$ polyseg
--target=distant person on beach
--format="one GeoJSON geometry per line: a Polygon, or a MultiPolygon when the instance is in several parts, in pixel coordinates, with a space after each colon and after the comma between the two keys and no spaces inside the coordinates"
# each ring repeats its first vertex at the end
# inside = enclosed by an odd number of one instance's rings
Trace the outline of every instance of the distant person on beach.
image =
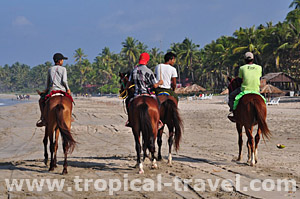
{"type": "MultiPolygon", "coordinates": [[[[240,92],[254,92],[259,93],[260,91],[260,79],[262,75],[262,67],[259,65],[253,63],[254,59],[254,55],[250,52],[246,52],[244,57],[246,64],[240,67],[238,77],[241,78],[242,82],[241,87],[238,88],[229,94],[229,100],[228,104],[230,108],[230,111],[232,114],[235,98],[240,92]]],[[[233,122],[237,121],[236,120],[234,116],[228,115],[228,119],[233,122]]]]}
{"type": "Polygon", "coordinates": [[[46,125],[44,114],[45,114],[44,107],[45,109],[45,99],[46,95],[50,94],[51,91],[61,91],[65,92],[70,95],[71,91],[68,85],[67,78],[67,72],[66,68],[62,66],[64,61],[68,59],[69,58],[65,57],[60,53],[55,53],[53,57],[53,62],[54,60],[55,65],[49,68],[48,71],[46,89],[42,92],[37,91],[39,93],[41,97],[39,101],[40,111],[41,111],[41,115],[40,119],[36,124],[37,127],[41,127],[46,125]]]}
{"type": "Polygon", "coordinates": [[[165,54],[164,59],[164,64],[160,64],[156,66],[155,71],[155,75],[157,80],[163,80],[163,84],[158,86],[159,87],[155,89],[155,94],[158,95],[161,93],[168,93],[176,99],[178,103],[178,96],[175,92],[176,86],[176,79],[178,75],[177,74],[176,68],[173,67],[176,61],[176,56],[174,53],[170,52],[169,52],[165,54]]]}

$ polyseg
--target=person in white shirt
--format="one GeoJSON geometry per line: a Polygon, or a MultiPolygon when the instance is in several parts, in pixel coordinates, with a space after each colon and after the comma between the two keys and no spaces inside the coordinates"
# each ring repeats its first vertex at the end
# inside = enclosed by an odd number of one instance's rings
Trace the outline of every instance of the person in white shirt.
{"type": "Polygon", "coordinates": [[[176,60],[176,56],[174,53],[170,52],[167,52],[164,57],[165,63],[163,64],[158,64],[155,68],[155,75],[157,80],[163,80],[163,84],[159,86],[159,87],[155,89],[155,92],[157,96],[161,94],[168,93],[176,99],[178,103],[178,95],[174,92],[176,87],[176,78],[178,77],[176,69],[176,68],[172,66],[175,64],[176,60]]]}

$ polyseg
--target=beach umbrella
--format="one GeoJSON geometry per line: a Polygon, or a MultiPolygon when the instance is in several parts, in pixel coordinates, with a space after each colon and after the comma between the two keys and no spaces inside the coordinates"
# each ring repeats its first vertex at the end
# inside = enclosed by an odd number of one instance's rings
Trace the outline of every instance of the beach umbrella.
{"type": "Polygon", "coordinates": [[[221,95],[225,95],[229,94],[229,91],[230,90],[226,89],[219,94],[221,95]]]}
{"type": "Polygon", "coordinates": [[[283,93],[283,91],[276,87],[270,84],[266,84],[261,90],[260,93],[263,93],[267,95],[268,97],[268,102],[269,100],[270,95],[274,94],[278,94],[283,93]]]}
{"type": "Polygon", "coordinates": [[[184,89],[186,88],[183,87],[179,87],[181,88],[176,88],[175,91],[175,93],[179,94],[183,94],[184,93],[184,89]]]}
{"type": "Polygon", "coordinates": [[[283,91],[276,87],[270,84],[266,84],[261,90],[260,93],[270,93],[279,94],[283,92],[283,91]]]}
{"type": "Polygon", "coordinates": [[[187,93],[194,93],[202,91],[202,92],[206,91],[206,89],[196,84],[193,84],[193,85],[185,87],[184,92],[187,93]]]}

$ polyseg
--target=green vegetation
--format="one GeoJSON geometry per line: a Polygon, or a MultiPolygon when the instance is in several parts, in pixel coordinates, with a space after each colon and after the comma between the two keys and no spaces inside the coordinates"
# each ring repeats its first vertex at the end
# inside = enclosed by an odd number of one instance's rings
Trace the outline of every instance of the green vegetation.
{"type": "MultiPolygon", "coordinates": [[[[296,8],[288,13],[285,20],[274,25],[270,21],[264,25],[255,26],[247,28],[240,28],[234,32],[232,36],[222,36],[209,44],[201,48],[190,39],[186,37],[182,43],[171,43],[169,51],[175,52],[178,56],[175,67],[176,67],[181,80],[188,78],[194,83],[196,83],[214,92],[219,92],[227,86],[227,76],[234,76],[237,67],[244,64],[243,59],[243,54],[248,51],[254,52],[255,58],[255,62],[263,67],[264,74],[271,72],[284,72],[299,81],[300,77],[300,0],[293,0],[290,7],[296,8]]],[[[117,93],[119,85],[118,82],[118,72],[125,72],[130,70],[137,64],[139,56],[142,52],[147,52],[152,56],[148,65],[152,70],[158,63],[163,62],[163,56],[165,53],[156,48],[149,49],[145,44],[131,37],[127,37],[122,43],[123,47],[120,53],[117,54],[110,51],[109,47],[104,47],[101,53],[96,57],[92,63],[87,59],[83,49],[79,48],[75,51],[74,56],[76,63],[72,65],[66,65],[68,72],[68,79],[71,90],[75,93],[117,93]]],[[[37,89],[43,90],[45,85],[47,70],[53,64],[49,62],[31,68],[30,66],[16,62],[15,64],[11,65],[0,66],[0,92],[33,92],[37,89]]]]}

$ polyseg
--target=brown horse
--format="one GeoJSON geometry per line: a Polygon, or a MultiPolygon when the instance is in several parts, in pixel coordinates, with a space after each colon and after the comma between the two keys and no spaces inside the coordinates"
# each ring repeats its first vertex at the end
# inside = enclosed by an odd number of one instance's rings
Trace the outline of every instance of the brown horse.
{"type": "MultiPolygon", "coordinates": [[[[157,136],[158,152],[158,160],[162,159],[161,153],[162,137],[164,127],[166,124],[169,130],[169,136],[168,141],[169,147],[168,164],[171,165],[172,163],[172,156],[171,154],[173,142],[175,136],[175,150],[178,151],[180,145],[180,141],[182,136],[183,128],[183,123],[178,111],[177,102],[175,98],[171,96],[165,95],[159,95],[158,98],[160,102],[160,119],[163,123],[165,125],[161,128],[160,128],[157,136]]],[[[130,99],[134,97],[134,85],[130,87],[129,87],[128,91],[124,91],[125,88],[127,84],[128,80],[130,74],[119,73],[120,79],[121,88],[120,93],[121,93],[120,97],[126,98],[126,106],[130,100],[130,99]]],[[[128,113],[128,108],[127,111],[128,113]]]]}
{"type": "MultiPolygon", "coordinates": [[[[242,147],[243,143],[242,136],[242,129],[244,126],[248,139],[247,143],[248,151],[248,162],[252,167],[256,164],[258,159],[257,155],[258,145],[260,139],[261,133],[264,139],[265,136],[268,140],[271,135],[266,122],[267,111],[265,102],[259,95],[255,94],[246,94],[240,99],[237,107],[234,113],[236,120],[236,127],[238,132],[239,138],[238,142],[239,146],[239,153],[237,161],[241,161],[242,157],[242,147]],[[255,137],[255,148],[254,145],[254,139],[252,134],[253,128],[257,123],[258,125],[257,133],[255,137]]],[[[239,78],[234,79],[228,78],[230,82],[228,88],[230,93],[237,88],[241,86],[241,82],[239,78]]]]}
{"type": "Polygon", "coordinates": [[[53,171],[56,166],[57,160],[57,154],[58,144],[59,132],[61,133],[63,144],[62,142],[64,154],[64,162],[62,174],[67,174],[67,154],[73,152],[76,143],[72,136],[71,131],[71,124],[72,104],[72,100],[65,96],[53,96],[55,97],[50,97],[46,103],[45,110],[47,114],[45,114],[46,125],[45,130],[45,135],[43,140],[44,146],[44,155],[45,159],[44,161],[47,166],[48,159],[48,154],[47,150],[48,138],[49,136],[50,145],[51,159],[49,171],[53,171]],[[54,130],[55,132],[55,143],[54,140],[54,130]]]}
{"type": "Polygon", "coordinates": [[[155,149],[155,140],[157,136],[159,117],[159,110],[157,102],[153,97],[147,96],[138,96],[131,101],[129,110],[128,115],[129,113],[129,119],[134,137],[136,146],[137,158],[137,164],[139,167],[139,172],[140,174],[144,173],[143,167],[140,156],[141,151],[140,136],[140,132],[142,132],[143,144],[143,161],[146,156],[146,150],[148,149],[151,154],[152,168],[157,168],[156,160],[154,155],[155,149]]]}
{"type": "MultiPolygon", "coordinates": [[[[172,156],[171,154],[173,142],[175,136],[175,149],[177,152],[180,146],[180,141],[182,136],[183,128],[183,123],[178,110],[177,103],[176,99],[172,96],[166,95],[159,95],[158,98],[161,104],[160,109],[160,118],[164,125],[167,125],[169,131],[168,146],[169,144],[168,165],[172,165],[172,156]]],[[[162,127],[163,128],[159,129],[157,140],[158,146],[159,147],[158,152],[158,160],[161,160],[162,158],[161,154],[162,136],[164,128],[162,127]]]]}
{"type": "Polygon", "coordinates": [[[155,140],[157,136],[159,119],[159,110],[157,100],[150,96],[144,95],[139,96],[134,98],[134,88],[132,85],[129,89],[129,91],[124,90],[128,81],[129,74],[120,73],[119,75],[121,78],[120,82],[121,86],[120,95],[121,97],[126,98],[126,107],[128,114],[132,130],[135,140],[137,156],[137,164],[139,167],[139,174],[144,173],[143,166],[140,155],[141,151],[140,136],[140,132],[142,132],[143,144],[143,160],[145,159],[146,155],[147,148],[151,154],[152,168],[157,168],[156,160],[154,155],[155,149],[155,140]]]}

